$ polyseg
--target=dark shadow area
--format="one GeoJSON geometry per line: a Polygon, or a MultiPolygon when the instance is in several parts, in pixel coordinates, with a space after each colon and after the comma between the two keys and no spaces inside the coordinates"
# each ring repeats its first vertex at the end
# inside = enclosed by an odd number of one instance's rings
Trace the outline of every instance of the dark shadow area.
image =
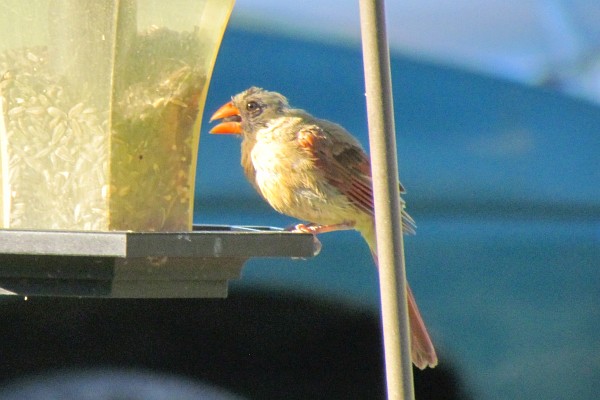
{"type": "MultiPolygon", "coordinates": [[[[235,291],[227,300],[189,299],[149,300],[122,300],[31,298],[25,301],[21,298],[3,298],[0,303],[0,376],[3,385],[24,376],[60,369],[106,368],[137,368],[197,379],[249,398],[266,399],[385,399],[385,389],[380,325],[378,316],[365,312],[349,309],[342,304],[291,295],[286,293],[235,291]]],[[[442,353],[440,366],[432,370],[415,371],[416,399],[463,399],[468,398],[456,372],[442,353]]]]}

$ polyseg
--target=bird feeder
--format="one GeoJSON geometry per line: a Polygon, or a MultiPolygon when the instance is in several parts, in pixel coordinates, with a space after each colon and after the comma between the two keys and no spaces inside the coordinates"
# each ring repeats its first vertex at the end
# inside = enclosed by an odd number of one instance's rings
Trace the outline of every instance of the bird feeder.
{"type": "Polygon", "coordinates": [[[233,4],[233,0],[183,1],[88,0],[7,0],[0,5],[0,197],[0,224],[3,229],[51,229],[93,231],[127,230],[138,231],[191,231],[196,162],[202,111],[215,59],[233,4]]]}
{"type": "Polygon", "coordinates": [[[214,63],[235,0],[29,0],[7,0],[0,2],[0,287],[0,293],[121,297],[226,297],[228,280],[237,277],[245,260],[255,256],[310,257],[318,251],[311,235],[297,235],[268,228],[192,227],[196,167],[201,117],[214,63]]]}

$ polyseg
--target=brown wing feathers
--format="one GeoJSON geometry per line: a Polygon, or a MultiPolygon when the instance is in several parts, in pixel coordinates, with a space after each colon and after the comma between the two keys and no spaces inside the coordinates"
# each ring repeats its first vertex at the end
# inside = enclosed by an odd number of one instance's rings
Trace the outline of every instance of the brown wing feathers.
{"type": "MultiPolygon", "coordinates": [[[[326,134],[315,125],[298,132],[298,142],[306,151],[311,153],[317,164],[324,173],[324,178],[346,196],[357,208],[370,215],[374,216],[374,208],[371,172],[369,159],[363,149],[352,143],[346,141],[336,140],[335,136],[326,134]]],[[[415,234],[415,221],[403,210],[403,226],[406,233],[415,234]]],[[[399,188],[402,194],[405,190],[400,183],[399,188]]]]}

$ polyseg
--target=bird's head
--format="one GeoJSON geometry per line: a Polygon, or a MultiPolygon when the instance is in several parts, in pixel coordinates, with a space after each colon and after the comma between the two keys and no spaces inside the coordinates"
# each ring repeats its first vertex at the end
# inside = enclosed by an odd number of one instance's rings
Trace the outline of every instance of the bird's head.
{"type": "Polygon", "coordinates": [[[269,121],[282,115],[289,106],[287,99],[279,93],[268,91],[256,87],[252,87],[232,97],[232,100],[221,107],[212,115],[210,122],[217,120],[221,120],[221,122],[209,131],[213,134],[238,134],[242,135],[256,132],[256,130],[266,126],[269,121]]]}

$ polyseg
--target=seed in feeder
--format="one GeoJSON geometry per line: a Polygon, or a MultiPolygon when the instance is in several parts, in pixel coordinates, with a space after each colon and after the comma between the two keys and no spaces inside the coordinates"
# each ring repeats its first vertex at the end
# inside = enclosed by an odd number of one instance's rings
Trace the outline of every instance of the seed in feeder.
{"type": "Polygon", "coordinates": [[[26,56],[28,60],[34,63],[35,63],[39,62],[39,58],[34,54],[30,52],[27,52],[26,56]]]}
{"type": "Polygon", "coordinates": [[[81,209],[81,204],[79,203],[75,205],[74,212],[73,211],[74,219],[75,221],[79,220],[80,213],[81,209]]]}
{"type": "Polygon", "coordinates": [[[118,195],[122,197],[127,195],[129,192],[131,188],[130,186],[126,186],[119,189],[118,194],[118,195]]]}
{"type": "Polygon", "coordinates": [[[46,110],[43,107],[39,106],[31,106],[33,107],[29,107],[26,109],[26,113],[33,115],[40,115],[44,114],[46,110]]]}
{"type": "Polygon", "coordinates": [[[192,132],[187,130],[187,118],[195,118],[194,114],[179,115],[181,106],[191,111],[197,107],[192,92],[203,89],[204,81],[192,72],[201,58],[201,50],[190,35],[158,29],[153,33],[141,33],[135,48],[134,73],[119,91],[113,93],[114,110],[98,111],[89,101],[85,90],[64,86],[61,78],[52,74],[48,65],[43,62],[47,50],[43,48],[15,50],[0,52],[0,92],[6,103],[9,168],[7,175],[15,193],[10,212],[11,227],[55,227],[65,229],[107,229],[110,223],[113,228],[147,229],[151,230],[178,229],[187,225],[189,208],[178,202],[177,193],[189,195],[187,188],[181,188],[181,179],[187,180],[187,172],[182,178],[179,171],[192,159],[191,146],[192,132]],[[168,58],[157,58],[152,48],[156,45],[167,47],[176,44],[168,58]],[[151,217],[144,209],[146,203],[156,205],[156,217],[151,217]],[[173,151],[156,153],[153,149],[167,147],[173,151]],[[108,214],[108,199],[115,210],[108,214]],[[125,222],[116,227],[111,220],[125,222]],[[143,162],[137,159],[138,154],[144,154],[143,162]],[[110,160],[111,155],[123,156],[110,160]],[[170,142],[165,142],[166,137],[173,138],[170,142]]]}
{"type": "Polygon", "coordinates": [[[82,135],[82,129],[80,124],[75,120],[71,120],[69,124],[72,130],[74,135],[78,136],[76,137],[81,137],[82,135]]]}
{"type": "Polygon", "coordinates": [[[63,111],[53,106],[47,108],[47,113],[51,116],[57,118],[61,118],[63,119],[67,117],[67,114],[63,111]]]}
{"type": "Polygon", "coordinates": [[[171,103],[184,108],[186,108],[189,106],[186,103],[181,100],[177,98],[171,98],[170,101],[171,103]]]}
{"type": "MultiPolygon", "coordinates": [[[[63,137],[67,129],[66,124],[63,120],[62,122],[57,124],[52,131],[51,145],[52,144],[57,144],[63,137]]],[[[51,122],[54,121],[53,119],[51,122]]]]}
{"type": "Polygon", "coordinates": [[[49,102],[48,98],[45,95],[41,94],[38,96],[38,100],[41,106],[48,107],[50,103],[49,102]]]}
{"type": "Polygon", "coordinates": [[[63,119],[60,117],[54,117],[48,124],[49,129],[53,130],[56,129],[57,126],[63,122],[63,119]]]}
{"type": "Polygon", "coordinates": [[[39,151],[33,156],[34,159],[38,159],[43,158],[48,155],[48,154],[51,150],[51,148],[50,147],[47,147],[43,148],[39,151]]]}
{"type": "Polygon", "coordinates": [[[67,162],[73,162],[73,159],[71,158],[68,150],[67,147],[64,146],[62,147],[57,148],[54,154],[61,159],[67,162]]]}
{"type": "Polygon", "coordinates": [[[82,103],[80,102],[71,108],[68,112],[68,117],[72,119],[77,117],[80,114],[84,107],[84,103],[82,103]]]}
{"type": "Polygon", "coordinates": [[[8,116],[12,118],[13,118],[25,111],[25,107],[21,106],[17,106],[12,108],[8,111],[8,116]]]}

